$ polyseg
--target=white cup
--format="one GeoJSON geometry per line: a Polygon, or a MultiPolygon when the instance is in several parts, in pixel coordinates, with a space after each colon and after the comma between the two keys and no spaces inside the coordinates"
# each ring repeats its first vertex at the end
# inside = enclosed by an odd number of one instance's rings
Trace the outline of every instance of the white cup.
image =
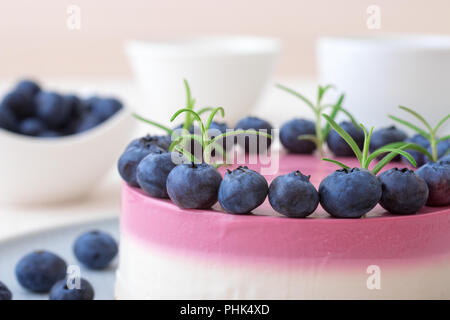
{"type": "Polygon", "coordinates": [[[322,84],[327,83],[335,84],[338,89],[346,93],[345,106],[349,109],[359,122],[378,127],[386,126],[393,123],[386,114],[394,114],[410,120],[414,119],[396,108],[400,105],[409,107],[423,115],[433,125],[450,111],[450,101],[447,94],[450,90],[450,36],[430,35],[384,35],[386,36],[342,37],[324,37],[319,40],[317,49],[319,73],[319,79],[322,84]]]}
{"type": "Polygon", "coordinates": [[[126,50],[136,79],[146,101],[137,111],[150,119],[168,124],[171,116],[180,108],[185,107],[186,101],[183,79],[187,79],[191,87],[193,97],[196,99],[196,108],[208,106],[222,106],[225,110],[225,119],[230,126],[234,125],[241,117],[246,116],[257,102],[260,95],[271,75],[280,47],[279,42],[275,39],[255,37],[239,37],[225,36],[223,37],[207,37],[165,42],[133,41],[126,44],[126,50]]]}

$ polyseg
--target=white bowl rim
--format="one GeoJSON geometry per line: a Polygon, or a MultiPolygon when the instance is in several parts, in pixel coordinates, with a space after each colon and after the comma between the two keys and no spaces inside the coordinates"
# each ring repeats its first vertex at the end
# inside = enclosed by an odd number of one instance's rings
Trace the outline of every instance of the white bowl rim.
{"type": "Polygon", "coordinates": [[[275,38],[259,36],[247,36],[241,35],[237,36],[229,35],[223,35],[219,36],[207,36],[174,38],[170,40],[130,40],[125,43],[125,47],[127,54],[131,55],[142,54],[153,57],[164,58],[180,57],[185,58],[199,57],[232,56],[243,56],[269,54],[274,54],[279,52],[281,48],[281,41],[275,38]]]}
{"type": "Polygon", "coordinates": [[[32,143],[33,145],[40,144],[48,146],[53,146],[78,143],[82,143],[88,140],[92,140],[110,130],[128,117],[131,117],[131,111],[125,106],[111,117],[102,123],[93,128],[81,133],[58,137],[37,137],[29,136],[1,129],[0,130],[0,136],[4,139],[8,139],[16,143],[32,143]]]}
{"type": "Polygon", "coordinates": [[[450,51],[450,35],[440,34],[401,33],[384,33],[386,34],[366,35],[334,36],[326,36],[318,38],[318,45],[339,45],[366,48],[371,50],[376,48],[402,50],[416,50],[439,51],[450,51]]]}

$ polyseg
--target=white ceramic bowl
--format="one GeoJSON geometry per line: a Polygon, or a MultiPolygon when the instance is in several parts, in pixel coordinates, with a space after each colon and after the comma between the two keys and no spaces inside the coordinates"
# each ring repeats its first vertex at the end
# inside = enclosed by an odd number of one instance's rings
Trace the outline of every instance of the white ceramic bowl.
{"type": "Polygon", "coordinates": [[[0,201],[9,203],[26,204],[39,204],[64,201],[78,198],[88,194],[116,162],[121,153],[130,139],[135,121],[128,110],[123,109],[104,123],[95,128],[81,134],[58,138],[37,138],[20,135],[0,130],[0,144],[1,148],[0,167],[0,201]]]}
{"type": "Polygon", "coordinates": [[[326,37],[319,40],[317,51],[318,55],[319,79],[321,83],[332,83],[346,93],[345,104],[359,121],[370,125],[385,126],[393,122],[386,117],[388,113],[409,117],[403,112],[396,109],[400,105],[408,106],[421,113],[434,124],[449,111],[449,100],[447,94],[450,90],[450,36],[428,35],[385,35],[366,37],[326,37]]]}
{"type": "Polygon", "coordinates": [[[256,103],[273,70],[276,59],[280,50],[280,45],[278,41],[270,38],[250,37],[227,37],[212,37],[198,38],[167,42],[132,41],[126,44],[126,50],[134,73],[146,102],[138,111],[152,119],[166,124],[177,109],[185,106],[185,92],[183,82],[184,77],[189,81],[197,108],[207,106],[223,106],[226,112],[225,118],[229,125],[234,125],[240,118],[249,114],[256,103]]]}

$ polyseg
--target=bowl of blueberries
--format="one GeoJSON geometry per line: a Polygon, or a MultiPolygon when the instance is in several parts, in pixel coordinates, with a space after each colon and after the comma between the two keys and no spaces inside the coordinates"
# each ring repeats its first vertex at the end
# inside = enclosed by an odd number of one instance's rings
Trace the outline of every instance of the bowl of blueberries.
{"type": "Polygon", "coordinates": [[[0,160],[0,201],[11,203],[29,204],[57,202],[79,198],[89,193],[113,165],[113,161],[125,146],[131,133],[133,124],[131,114],[118,99],[111,97],[102,97],[96,96],[85,98],[76,95],[43,90],[39,84],[31,80],[21,80],[12,90],[5,94],[0,104],[0,145],[2,149],[0,160]]]}

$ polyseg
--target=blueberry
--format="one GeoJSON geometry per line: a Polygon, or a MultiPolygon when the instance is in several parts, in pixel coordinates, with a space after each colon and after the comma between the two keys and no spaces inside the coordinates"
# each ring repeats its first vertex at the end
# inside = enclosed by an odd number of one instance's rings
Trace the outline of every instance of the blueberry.
{"type": "Polygon", "coordinates": [[[313,152],[316,148],[316,144],[314,142],[307,140],[300,140],[297,138],[301,135],[315,135],[316,133],[315,126],[314,122],[308,120],[300,119],[293,119],[283,124],[280,130],[280,140],[282,144],[289,152],[294,153],[309,154],[313,152]]]}
{"type": "Polygon", "coordinates": [[[139,147],[144,147],[147,145],[155,145],[160,148],[166,151],[168,151],[171,143],[171,138],[169,135],[165,135],[157,136],[146,135],[146,136],[133,140],[126,148],[127,149],[138,146],[139,147]]]}
{"type": "Polygon", "coordinates": [[[77,133],[81,133],[90,130],[99,125],[102,121],[94,114],[89,113],[84,115],[83,115],[80,120],[76,123],[75,128],[75,132],[77,133]]]}
{"type": "Polygon", "coordinates": [[[441,161],[445,161],[450,162],[450,154],[447,154],[443,156],[438,160],[441,161]]]}
{"type": "Polygon", "coordinates": [[[91,284],[86,280],[80,277],[79,282],[80,287],[78,288],[75,287],[76,283],[73,283],[74,287],[69,288],[67,284],[67,280],[62,280],[56,283],[51,289],[49,297],[49,300],[93,300],[94,296],[94,290],[91,284]]]}
{"type": "Polygon", "coordinates": [[[28,117],[31,117],[35,115],[35,106],[33,98],[27,96],[18,91],[13,91],[4,96],[2,103],[16,118],[21,119],[28,117]]]}
{"type": "Polygon", "coordinates": [[[137,168],[137,180],[140,187],[152,197],[163,198],[168,198],[168,195],[166,185],[167,178],[170,172],[177,165],[172,160],[172,153],[164,153],[160,154],[149,154],[140,162],[137,168]]]}
{"type": "Polygon", "coordinates": [[[39,137],[46,138],[54,138],[59,137],[62,135],[56,131],[50,130],[46,130],[38,134],[39,137]]]}
{"type": "Polygon", "coordinates": [[[319,195],[316,189],[310,182],[310,176],[305,176],[299,171],[295,171],[288,174],[279,176],[277,177],[271,182],[269,190],[269,202],[274,210],[286,216],[294,218],[303,218],[313,213],[319,204],[319,195]]]}
{"type": "MultiPolygon", "coordinates": [[[[448,139],[442,141],[437,144],[437,153],[438,159],[446,155],[450,148],[450,139],[448,139]]],[[[428,151],[431,153],[432,152],[431,147],[428,147],[428,151]]]]}
{"type": "Polygon", "coordinates": [[[220,123],[218,122],[212,121],[210,125],[209,129],[214,129],[220,131],[221,133],[225,133],[226,132],[228,128],[227,124],[223,122],[224,123],[220,123]]]}
{"type": "MultiPolygon", "coordinates": [[[[327,143],[328,147],[336,156],[345,157],[354,156],[353,151],[346,141],[333,129],[329,133],[327,139],[327,143]]],[[[360,149],[364,148],[363,147],[364,141],[364,132],[360,128],[356,127],[352,122],[344,121],[340,123],[341,128],[349,134],[353,138],[360,149]]]]}
{"type": "Polygon", "coordinates": [[[13,299],[12,298],[12,294],[11,292],[4,283],[0,281],[0,301],[9,300],[13,299]]]}
{"type": "MultiPolygon", "coordinates": [[[[265,144],[268,149],[271,145],[272,139],[253,134],[245,135],[247,134],[242,134],[237,137],[237,141],[240,146],[244,148],[246,153],[251,152],[260,152],[260,145],[264,140],[265,139],[266,143],[265,144]],[[253,145],[254,140],[256,142],[256,146],[250,146],[251,142],[253,145]]],[[[238,122],[235,126],[236,130],[246,130],[253,129],[257,131],[261,131],[267,134],[271,134],[271,130],[273,129],[272,125],[268,122],[259,118],[255,117],[245,117],[238,122]]]]}
{"type": "MultiPolygon", "coordinates": [[[[415,160],[417,164],[417,167],[419,167],[426,163],[428,159],[424,154],[418,151],[409,149],[405,149],[415,160]]],[[[417,144],[425,148],[428,148],[430,144],[428,140],[420,134],[417,134],[407,139],[404,141],[417,144]]],[[[404,156],[400,156],[404,163],[409,163],[409,162],[404,156]]]]}
{"type": "Polygon", "coordinates": [[[178,207],[189,209],[207,209],[214,205],[217,201],[217,194],[222,178],[219,172],[213,167],[205,163],[200,164],[181,164],[175,167],[169,174],[167,180],[167,191],[170,198],[178,207]]]}
{"type": "MultiPolygon", "coordinates": [[[[210,125],[208,132],[209,137],[212,139],[221,134],[226,133],[228,127],[226,123],[221,123],[213,121],[210,125]]],[[[234,137],[230,136],[223,139],[218,140],[217,143],[226,151],[232,147],[234,143],[234,137]]],[[[215,151],[214,149],[212,154],[213,156],[215,155],[215,151]]]]}
{"type": "Polygon", "coordinates": [[[118,248],[116,241],[108,234],[100,231],[90,231],[79,236],[76,240],[73,247],[74,253],[78,260],[90,269],[102,269],[106,268],[117,254],[118,248]]]}
{"type": "Polygon", "coordinates": [[[48,127],[56,129],[56,128],[60,128],[65,125],[69,121],[72,110],[72,105],[64,102],[64,98],[59,94],[52,92],[41,91],[37,94],[35,98],[35,102],[37,107],[37,115],[40,119],[46,123],[48,127]]]}
{"type": "Polygon", "coordinates": [[[18,123],[17,119],[7,106],[3,104],[0,104],[0,128],[2,128],[9,131],[16,132],[18,131],[18,123]]]}
{"type": "Polygon", "coordinates": [[[31,80],[25,79],[26,80],[21,80],[17,85],[15,89],[17,91],[29,97],[29,98],[33,98],[37,93],[41,91],[41,89],[39,85],[35,82],[31,80]]]}
{"type": "Polygon", "coordinates": [[[415,172],[426,181],[429,190],[429,194],[428,199],[426,204],[430,206],[446,206],[450,205],[450,161],[445,159],[434,162],[429,162],[424,165],[415,172]]]}
{"type": "Polygon", "coordinates": [[[47,129],[44,123],[40,120],[36,118],[27,118],[22,121],[19,125],[19,130],[21,134],[32,136],[38,136],[47,129]]]}
{"type": "Polygon", "coordinates": [[[98,98],[92,102],[92,113],[96,115],[97,117],[103,121],[109,118],[122,109],[123,105],[120,101],[114,98],[98,98]]]}
{"type": "Polygon", "coordinates": [[[164,150],[154,145],[147,145],[143,147],[132,147],[128,149],[123,153],[119,159],[118,164],[118,170],[122,178],[130,185],[135,187],[139,187],[136,175],[137,167],[141,161],[144,158],[151,153],[164,153],[164,150]]]}
{"type": "Polygon", "coordinates": [[[381,173],[378,177],[382,185],[382,195],[380,201],[380,205],[390,213],[404,215],[413,214],[420,210],[426,203],[428,196],[428,188],[426,182],[419,176],[412,171],[405,168],[402,169],[394,168],[381,173]]]}
{"type": "Polygon", "coordinates": [[[331,215],[340,218],[358,218],[373,209],[380,200],[382,192],[381,184],[377,177],[369,171],[365,169],[354,168],[352,169],[340,169],[327,176],[320,184],[319,191],[320,205],[331,215]]]}
{"type": "Polygon", "coordinates": [[[35,251],[23,257],[16,266],[15,271],[18,282],[25,288],[31,291],[38,292],[48,292],[55,283],[60,280],[65,278],[66,274],[66,265],[65,261],[55,254],[47,251],[35,251]]]}
{"type": "Polygon", "coordinates": [[[263,203],[268,193],[268,184],[265,178],[257,172],[249,169],[245,166],[240,166],[232,171],[228,170],[225,174],[225,176],[220,185],[218,196],[219,203],[225,211],[235,214],[245,214],[249,213],[263,203]]]}
{"type": "Polygon", "coordinates": [[[78,118],[86,112],[85,107],[82,100],[77,96],[73,94],[67,94],[62,96],[64,104],[68,105],[72,112],[71,113],[71,118],[78,118]]]}
{"type": "MultiPolygon", "coordinates": [[[[384,128],[374,131],[371,137],[369,148],[370,152],[372,152],[379,148],[391,143],[404,141],[408,138],[405,132],[396,128],[395,126],[389,126],[391,127],[384,128]]],[[[400,161],[401,157],[397,155],[392,161],[400,161]]],[[[378,156],[378,159],[384,158],[385,154],[378,156]]]]}

